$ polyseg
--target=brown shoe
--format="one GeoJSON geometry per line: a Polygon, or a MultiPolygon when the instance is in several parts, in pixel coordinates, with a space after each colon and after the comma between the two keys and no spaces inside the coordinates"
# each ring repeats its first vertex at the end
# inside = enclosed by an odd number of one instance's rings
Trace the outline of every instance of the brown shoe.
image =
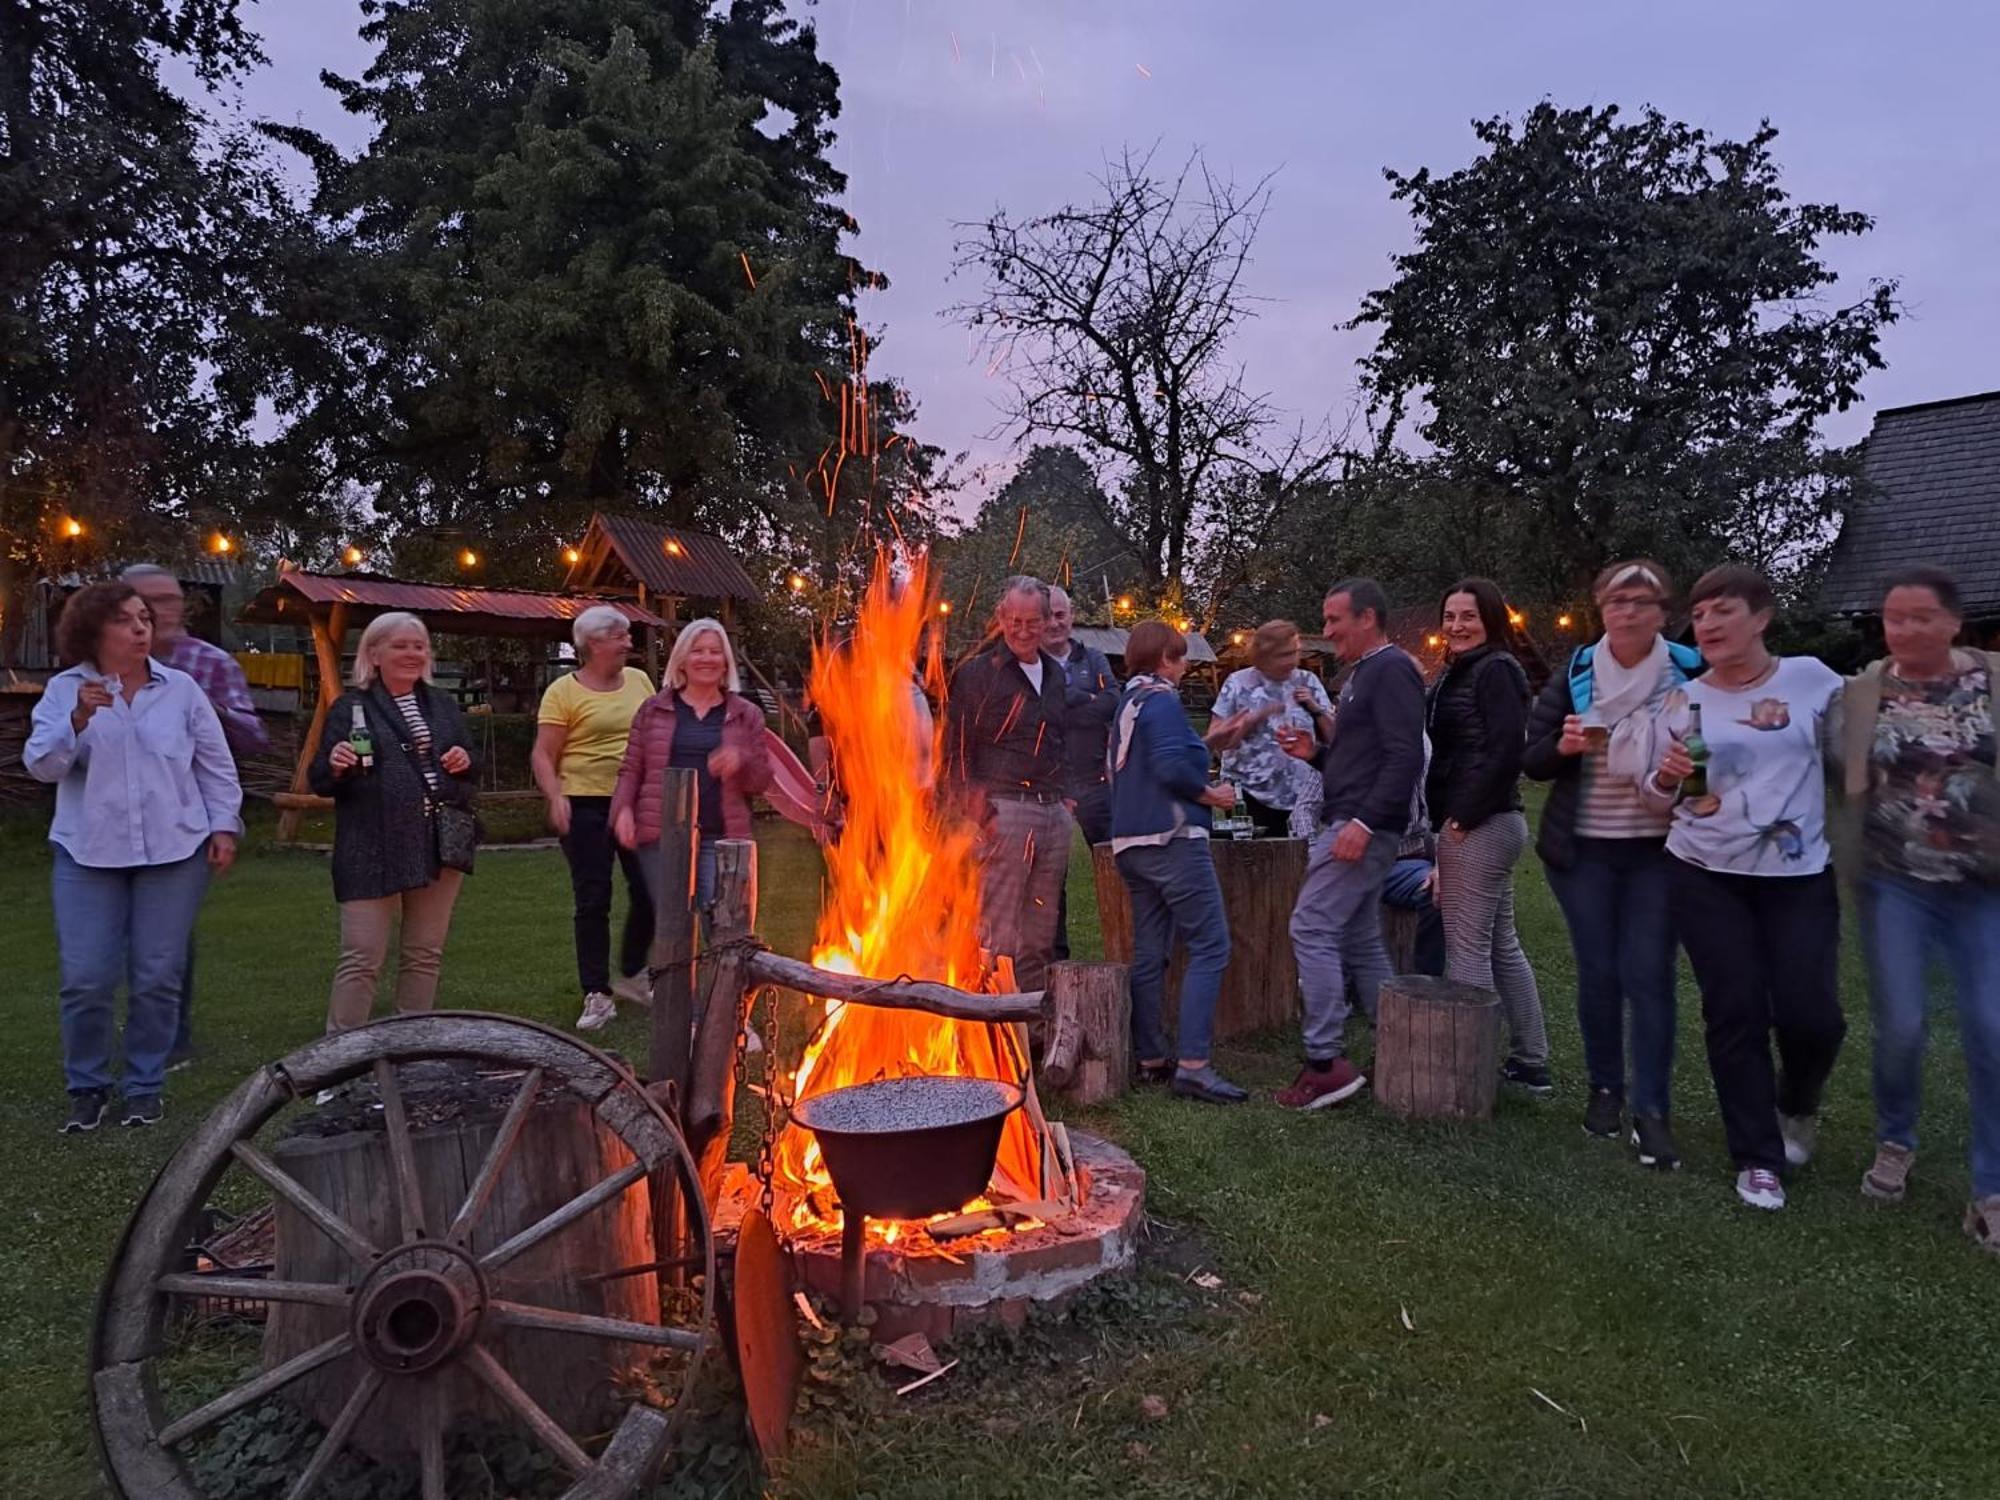
{"type": "Polygon", "coordinates": [[[1905,1197],[1908,1179],[1914,1164],[1914,1150],[1885,1140],[1880,1143],[1873,1164],[1864,1176],[1860,1189],[1864,1196],[1880,1202],[1901,1202],[1905,1197]]]}
{"type": "Polygon", "coordinates": [[[1964,1222],[1965,1230],[1980,1248],[1991,1255],[2000,1256],[2000,1194],[1994,1194],[1973,1201],[1968,1207],[1964,1222]]]}

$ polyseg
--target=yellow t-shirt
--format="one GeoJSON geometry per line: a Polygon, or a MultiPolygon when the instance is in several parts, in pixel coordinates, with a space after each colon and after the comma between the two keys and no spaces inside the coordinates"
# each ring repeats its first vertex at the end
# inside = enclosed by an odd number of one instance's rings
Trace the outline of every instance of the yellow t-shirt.
{"type": "Polygon", "coordinates": [[[556,679],[544,692],[537,714],[538,725],[561,725],[568,731],[558,767],[562,791],[567,796],[612,796],[625,751],[631,723],[639,707],[654,693],[653,685],[643,670],[626,667],[620,687],[607,693],[586,688],[573,672],[556,679]]]}

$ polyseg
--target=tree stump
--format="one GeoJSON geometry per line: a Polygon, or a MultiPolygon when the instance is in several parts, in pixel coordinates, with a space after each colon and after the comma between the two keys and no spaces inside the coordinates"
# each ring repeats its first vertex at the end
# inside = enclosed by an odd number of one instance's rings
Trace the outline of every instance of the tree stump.
{"type": "MultiPolygon", "coordinates": [[[[1296,1027],[1302,1008],[1288,922],[1305,874],[1308,849],[1303,839],[1208,840],[1222,892],[1224,910],[1231,937],[1231,953],[1216,1011],[1214,1035],[1218,1039],[1267,1030],[1296,1027]]],[[[1093,869],[1105,959],[1129,964],[1132,958],[1132,927],[1128,894],[1108,844],[1093,848],[1093,869]]],[[[1166,1019],[1171,1026],[1185,958],[1178,941],[1166,976],[1166,1019]]]]}
{"type": "Polygon", "coordinates": [[[1432,976],[1400,975],[1384,983],[1379,994],[1374,1090],[1378,1103],[1392,1113],[1409,1118],[1491,1119],[1499,1083],[1500,1019],[1499,997],[1493,992],[1432,976]]]}
{"type": "MultiPolygon", "coordinates": [[[[488,1294],[494,1298],[656,1325],[661,1321],[658,1282],[650,1274],[591,1280],[607,1270],[649,1264],[656,1259],[649,1189],[643,1180],[488,1275],[488,1294]]],[[[633,1156],[583,1102],[551,1083],[533,1106],[466,1248],[479,1257],[631,1163],[633,1156]]],[[[427,1238],[442,1237],[476,1177],[519,1076],[481,1077],[453,1064],[405,1064],[402,1079],[427,1238]]],[[[275,1162],[378,1246],[398,1243],[399,1217],[381,1112],[365,1089],[313,1115],[271,1151],[275,1162]]],[[[632,1400],[617,1393],[658,1351],[627,1343],[571,1336],[539,1329],[510,1328],[480,1336],[515,1381],[570,1433],[602,1432],[632,1400]]],[[[276,1202],[274,1278],[337,1283],[353,1271],[348,1255],[287,1202],[276,1202]]],[[[273,1302],[268,1311],[263,1350],[267,1369],[343,1331],[349,1315],[342,1309],[273,1302]]],[[[412,1395],[373,1402],[349,1442],[379,1459],[392,1460],[414,1448],[421,1404],[412,1395]]],[[[286,1397],[329,1427],[354,1386],[361,1357],[352,1353],[287,1386],[286,1397]]],[[[447,1414],[514,1421],[487,1387],[459,1364],[408,1381],[429,1386],[447,1414]]]]}
{"type": "Polygon", "coordinates": [[[1132,1068],[1129,974],[1126,964],[1063,961],[1050,964],[1046,983],[1052,1018],[1049,1046],[1043,1063],[1043,1076],[1069,1103],[1091,1105],[1122,1095],[1129,1086],[1132,1068]]]}
{"type": "Polygon", "coordinates": [[[1385,903],[1380,906],[1380,925],[1384,945],[1392,971],[1399,976],[1416,973],[1415,950],[1419,926],[1418,913],[1408,908],[1392,906],[1385,903]]]}

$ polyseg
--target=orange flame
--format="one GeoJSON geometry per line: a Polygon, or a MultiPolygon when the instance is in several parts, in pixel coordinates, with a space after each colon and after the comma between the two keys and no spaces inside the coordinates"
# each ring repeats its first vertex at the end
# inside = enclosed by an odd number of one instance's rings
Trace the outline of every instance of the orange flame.
{"type": "MultiPolygon", "coordinates": [[[[979,933],[980,891],[973,832],[941,816],[930,771],[942,761],[942,729],[931,722],[918,688],[921,647],[933,640],[939,618],[922,561],[899,588],[880,559],[862,606],[851,644],[821,643],[815,647],[811,690],[832,747],[846,801],[843,833],[828,851],[828,879],[812,962],[830,970],[873,977],[927,979],[976,990],[984,979],[979,933]]],[[[788,1092],[796,1099],[879,1078],[920,1074],[977,1076],[1018,1083],[1023,1067],[1011,1038],[999,1028],[915,1012],[833,1002],[802,1060],[788,1092]]],[[[792,1228],[826,1230],[839,1222],[829,1177],[811,1133],[788,1125],[775,1146],[775,1186],[791,1206],[792,1228]]],[[[1038,1198],[1042,1147],[1024,1111],[1015,1111],[1004,1130],[994,1182],[1015,1198],[1038,1198]]],[[[931,687],[939,687],[941,651],[930,652],[931,687]]],[[[878,1232],[893,1243],[895,1225],[878,1232]]]]}

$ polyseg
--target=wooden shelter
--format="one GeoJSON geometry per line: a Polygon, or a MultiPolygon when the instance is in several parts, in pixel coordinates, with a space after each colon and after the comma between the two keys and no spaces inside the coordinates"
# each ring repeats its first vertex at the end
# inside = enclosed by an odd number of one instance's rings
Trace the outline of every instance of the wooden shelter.
{"type": "Polygon", "coordinates": [[[667,622],[670,635],[691,602],[713,603],[724,627],[734,629],[735,604],[759,598],[759,591],[729,546],[716,536],[634,517],[594,514],[565,581],[566,589],[613,597],[628,597],[667,622]]]}
{"type": "Polygon", "coordinates": [[[654,632],[666,629],[666,622],[631,600],[536,592],[415,583],[361,573],[333,575],[286,569],[276,583],[253,596],[238,618],[245,622],[290,625],[310,629],[318,671],[317,702],[308,732],[301,739],[289,791],[272,799],[281,807],[280,837],[293,838],[303,812],[330,807],[330,801],[307,793],[308,771],[322,735],[327,714],[342,690],[340,669],[345,633],[387,612],[404,611],[417,615],[434,634],[567,640],[576,615],[597,604],[612,604],[639,629],[654,632]]]}

